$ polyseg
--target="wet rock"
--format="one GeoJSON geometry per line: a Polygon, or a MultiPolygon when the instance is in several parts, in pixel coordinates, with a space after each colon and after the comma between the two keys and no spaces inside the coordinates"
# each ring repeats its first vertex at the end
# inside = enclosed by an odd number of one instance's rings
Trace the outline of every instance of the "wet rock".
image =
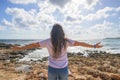
{"type": "Polygon", "coordinates": [[[47,61],[48,59],[48,57],[44,57],[43,56],[42,61],[47,61]]]}
{"type": "Polygon", "coordinates": [[[0,49],[7,49],[13,46],[14,45],[10,44],[0,43],[0,49]]]}

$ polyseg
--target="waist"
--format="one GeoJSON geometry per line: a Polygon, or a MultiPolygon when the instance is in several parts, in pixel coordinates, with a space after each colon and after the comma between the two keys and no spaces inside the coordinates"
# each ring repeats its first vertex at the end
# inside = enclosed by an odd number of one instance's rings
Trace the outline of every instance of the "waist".
{"type": "Polygon", "coordinates": [[[58,60],[55,60],[49,57],[49,66],[53,67],[54,68],[63,68],[67,66],[68,64],[68,58],[66,57],[63,58],[58,60]]]}
{"type": "Polygon", "coordinates": [[[49,66],[48,65],[48,69],[54,69],[59,70],[64,69],[68,69],[68,66],[67,66],[63,68],[56,68],[49,66]]]}
{"type": "Polygon", "coordinates": [[[50,66],[48,66],[48,72],[52,72],[56,73],[54,72],[59,73],[68,73],[68,66],[67,66],[63,68],[58,69],[60,68],[54,68],[50,66]]]}

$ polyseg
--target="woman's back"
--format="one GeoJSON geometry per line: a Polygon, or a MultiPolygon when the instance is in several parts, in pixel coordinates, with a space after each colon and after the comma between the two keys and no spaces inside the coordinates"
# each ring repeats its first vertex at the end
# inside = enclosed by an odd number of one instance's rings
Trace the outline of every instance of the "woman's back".
{"type": "Polygon", "coordinates": [[[61,55],[57,58],[56,59],[52,57],[53,55],[53,47],[51,41],[51,40],[49,37],[48,39],[41,41],[40,42],[41,47],[46,47],[48,49],[49,55],[49,59],[48,57],[49,61],[49,66],[56,68],[63,68],[67,66],[68,64],[67,51],[66,53],[67,50],[68,45],[69,46],[73,46],[74,42],[73,40],[67,39],[66,46],[66,48],[63,47],[61,51],[61,55]]]}

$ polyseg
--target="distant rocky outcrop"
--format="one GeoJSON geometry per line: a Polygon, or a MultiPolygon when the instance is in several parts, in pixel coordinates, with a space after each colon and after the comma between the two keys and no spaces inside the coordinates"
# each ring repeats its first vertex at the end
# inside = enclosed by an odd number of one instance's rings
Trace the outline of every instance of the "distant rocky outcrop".
{"type": "Polygon", "coordinates": [[[0,49],[9,49],[10,47],[17,46],[21,46],[18,44],[13,44],[15,45],[11,44],[0,43],[0,49]]]}
{"type": "Polygon", "coordinates": [[[23,58],[24,56],[33,51],[37,49],[24,50],[17,50],[15,51],[10,49],[11,47],[16,46],[21,46],[17,44],[10,44],[0,43],[0,60],[10,60],[23,58]]]}

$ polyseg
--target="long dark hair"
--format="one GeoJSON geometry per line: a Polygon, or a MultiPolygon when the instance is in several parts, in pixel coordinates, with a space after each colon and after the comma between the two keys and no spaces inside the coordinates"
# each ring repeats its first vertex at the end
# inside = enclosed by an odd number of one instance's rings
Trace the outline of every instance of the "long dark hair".
{"type": "Polygon", "coordinates": [[[60,57],[62,49],[62,48],[66,48],[66,41],[65,34],[63,30],[61,25],[59,24],[54,24],[52,29],[51,32],[51,41],[53,48],[53,53],[52,57],[56,59],[56,58],[60,57]]]}

